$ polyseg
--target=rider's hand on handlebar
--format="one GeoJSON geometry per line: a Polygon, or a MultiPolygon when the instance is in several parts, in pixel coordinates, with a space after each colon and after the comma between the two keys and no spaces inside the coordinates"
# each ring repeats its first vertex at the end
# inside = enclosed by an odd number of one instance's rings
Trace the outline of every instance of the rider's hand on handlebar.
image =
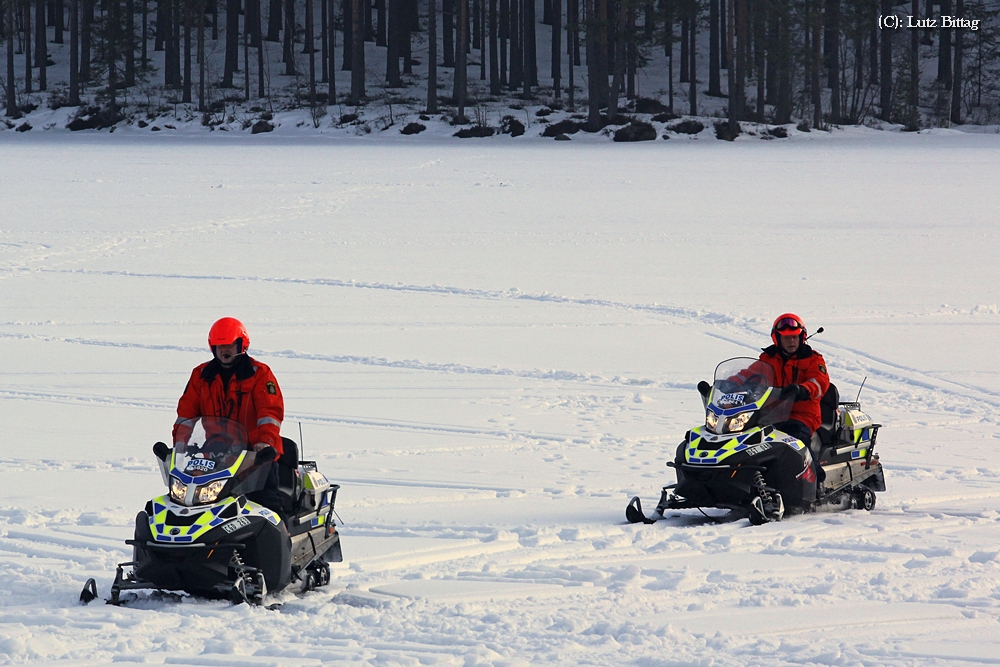
{"type": "Polygon", "coordinates": [[[802,385],[795,385],[797,391],[795,399],[796,402],[809,400],[812,398],[810,393],[808,389],[802,385]]]}
{"type": "Polygon", "coordinates": [[[252,448],[255,452],[259,453],[263,451],[268,448],[272,448],[270,444],[262,442],[254,444],[252,448]]]}

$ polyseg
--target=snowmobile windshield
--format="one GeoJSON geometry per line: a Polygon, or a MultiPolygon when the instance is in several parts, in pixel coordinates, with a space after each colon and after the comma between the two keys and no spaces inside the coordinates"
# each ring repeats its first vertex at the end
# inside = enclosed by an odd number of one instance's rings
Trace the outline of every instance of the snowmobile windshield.
{"type": "Polygon", "coordinates": [[[236,465],[241,455],[248,450],[248,437],[245,427],[240,423],[227,419],[211,417],[205,417],[182,421],[178,426],[174,450],[175,455],[174,466],[176,470],[192,477],[201,477],[227,470],[236,465]]]}
{"type": "Polygon", "coordinates": [[[790,414],[794,401],[794,396],[782,398],[780,387],[776,387],[773,369],[769,364],[754,358],[735,358],[724,361],[717,366],[712,391],[709,398],[711,410],[722,416],[730,416],[754,410],[759,411],[756,425],[762,426],[786,420],[790,414]]]}

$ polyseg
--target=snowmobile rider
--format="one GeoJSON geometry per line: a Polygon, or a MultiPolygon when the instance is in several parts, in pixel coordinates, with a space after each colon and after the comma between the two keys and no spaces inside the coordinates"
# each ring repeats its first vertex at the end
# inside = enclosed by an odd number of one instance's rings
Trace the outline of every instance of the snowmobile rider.
{"type": "Polygon", "coordinates": [[[776,386],[786,387],[794,385],[798,389],[789,420],[775,424],[776,428],[798,439],[808,446],[814,433],[822,423],[820,401],[831,384],[823,357],[806,343],[807,331],[800,317],[792,313],[785,313],[776,318],[771,329],[772,345],[762,350],[759,360],[770,365],[774,372],[776,386]]]}
{"type": "MultiPolygon", "coordinates": [[[[189,433],[183,433],[182,423],[191,419],[211,416],[225,418],[238,422],[245,427],[253,450],[258,453],[268,448],[274,448],[277,460],[284,453],[280,429],[284,414],[283,398],[277,382],[270,368],[247,354],[250,344],[250,338],[243,324],[235,318],[225,317],[213,323],[208,336],[208,343],[214,358],[194,368],[177,407],[177,418],[173,430],[173,442],[185,441],[189,433]]],[[[277,466],[272,464],[264,489],[247,495],[249,499],[275,511],[284,518],[277,490],[278,485],[277,466]]]]}

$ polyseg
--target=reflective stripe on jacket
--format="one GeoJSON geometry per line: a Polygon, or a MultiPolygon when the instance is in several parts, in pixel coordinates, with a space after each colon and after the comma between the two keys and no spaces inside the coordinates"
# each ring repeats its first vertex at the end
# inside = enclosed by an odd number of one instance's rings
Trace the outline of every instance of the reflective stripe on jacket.
{"type": "MultiPolygon", "coordinates": [[[[283,451],[280,429],[284,414],[282,393],[273,374],[268,366],[244,354],[227,384],[223,382],[221,364],[215,359],[200,365],[194,369],[177,407],[178,423],[183,420],[206,416],[224,417],[239,422],[246,428],[249,439],[248,444],[265,443],[273,447],[280,457],[283,451]]],[[[178,426],[175,422],[174,430],[175,442],[178,426]]]]}

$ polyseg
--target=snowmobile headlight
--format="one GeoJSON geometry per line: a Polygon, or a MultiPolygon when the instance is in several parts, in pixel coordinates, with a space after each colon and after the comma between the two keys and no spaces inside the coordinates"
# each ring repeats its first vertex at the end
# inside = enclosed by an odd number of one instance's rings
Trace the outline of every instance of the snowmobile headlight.
{"type": "Polygon", "coordinates": [[[731,418],[728,425],[728,430],[731,432],[738,432],[743,430],[750,418],[752,413],[750,412],[744,412],[731,418]]]}
{"type": "Polygon", "coordinates": [[[175,477],[170,477],[170,493],[171,499],[178,503],[184,503],[186,496],[187,487],[175,477]]]}
{"type": "Polygon", "coordinates": [[[713,430],[718,426],[719,418],[713,411],[709,410],[706,413],[706,425],[713,430]]]}
{"type": "Polygon", "coordinates": [[[217,480],[199,487],[195,493],[198,504],[206,504],[215,502],[225,485],[227,480],[217,480]]]}

